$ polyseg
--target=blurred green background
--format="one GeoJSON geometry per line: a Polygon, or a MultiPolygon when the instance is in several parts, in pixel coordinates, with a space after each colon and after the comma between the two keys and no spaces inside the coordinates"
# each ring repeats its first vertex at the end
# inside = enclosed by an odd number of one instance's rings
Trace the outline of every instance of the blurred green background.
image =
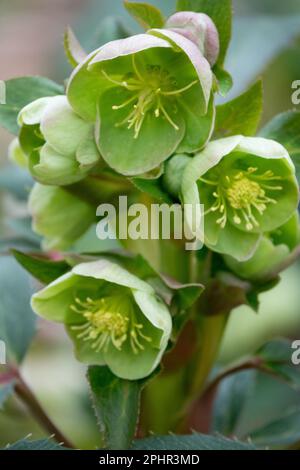
{"type": "MultiPolygon", "coordinates": [[[[86,49],[90,50],[119,35],[139,30],[123,8],[121,0],[5,0],[0,0],[0,80],[25,75],[43,75],[62,82],[70,70],[63,55],[63,35],[66,25],[71,24],[86,49]]],[[[300,78],[300,0],[251,0],[235,0],[234,5],[235,16],[232,42],[227,61],[227,68],[234,78],[235,84],[227,100],[241,93],[258,75],[263,77],[265,95],[264,123],[280,112],[292,108],[291,97],[291,83],[300,78]]],[[[80,448],[95,448],[99,442],[84,377],[85,371],[73,358],[70,343],[60,327],[41,321],[38,327],[38,335],[24,364],[24,375],[53,419],[80,448]]],[[[241,307],[232,313],[220,354],[220,361],[227,362],[253,351],[267,340],[282,335],[300,339],[300,309],[299,266],[295,266],[283,274],[281,283],[273,290],[261,296],[260,313],[256,314],[246,307],[241,307]]],[[[36,245],[39,240],[30,230],[30,221],[26,221],[26,198],[31,182],[27,176],[7,163],[7,147],[12,138],[8,133],[0,129],[0,251],[4,252],[12,245],[20,247],[21,243],[36,245]],[[7,186],[14,189],[9,192],[5,191],[7,186]]],[[[256,389],[261,391],[259,402],[254,391],[248,405],[248,412],[243,431],[276,417],[283,407],[288,408],[300,403],[299,393],[290,390],[286,387],[259,376],[256,389]],[[271,389],[272,401],[268,398],[271,389]]],[[[10,399],[0,414],[0,446],[19,439],[32,432],[34,439],[44,435],[43,431],[29,418],[25,409],[14,399],[10,399]]],[[[172,12],[175,0],[153,1],[151,2],[162,8],[166,14],[172,12]]]]}

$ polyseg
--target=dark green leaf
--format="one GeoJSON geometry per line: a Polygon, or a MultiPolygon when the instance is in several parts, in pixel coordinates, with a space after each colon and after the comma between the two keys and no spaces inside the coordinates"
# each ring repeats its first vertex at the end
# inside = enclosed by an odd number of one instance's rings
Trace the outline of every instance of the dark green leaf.
{"type": "Polygon", "coordinates": [[[64,274],[70,270],[70,266],[64,261],[51,261],[46,259],[40,258],[26,254],[16,250],[11,250],[18,263],[37,279],[43,283],[47,284],[53,281],[64,274]]]}
{"type": "Polygon", "coordinates": [[[36,76],[27,76],[29,77],[24,77],[12,79],[5,82],[6,88],[6,104],[0,105],[0,125],[7,129],[9,131],[14,134],[18,134],[17,116],[20,110],[27,104],[41,97],[58,95],[64,92],[63,87],[52,81],[47,78],[36,76]]]}
{"type": "Polygon", "coordinates": [[[109,450],[124,450],[130,447],[135,434],[138,419],[140,402],[140,393],[146,381],[130,381],[117,378],[107,367],[93,366],[88,368],[88,378],[91,388],[95,412],[98,419],[100,429],[103,434],[105,444],[109,450]]]}
{"type": "Polygon", "coordinates": [[[218,391],[217,397],[214,403],[213,421],[212,430],[220,432],[225,435],[235,435],[237,427],[247,400],[253,389],[256,375],[254,371],[244,371],[231,376],[224,380],[221,384],[218,391]]]}
{"type": "Polygon", "coordinates": [[[4,256],[0,258],[0,339],[4,341],[6,345],[7,355],[9,360],[22,361],[30,344],[35,332],[35,317],[30,307],[30,299],[33,292],[29,276],[22,269],[12,257],[4,256]]]}
{"type": "Polygon", "coordinates": [[[290,111],[281,114],[277,116],[263,128],[260,134],[263,137],[273,139],[277,141],[283,145],[287,150],[292,158],[295,165],[298,179],[300,181],[300,111],[290,111]]]}
{"type": "Polygon", "coordinates": [[[224,437],[218,436],[205,435],[194,433],[194,434],[185,436],[179,435],[157,436],[135,441],[133,447],[134,450],[255,450],[254,446],[250,444],[237,441],[230,440],[224,437]]]}
{"type": "Polygon", "coordinates": [[[177,0],[177,11],[192,11],[204,13],[211,17],[218,29],[220,41],[220,53],[218,61],[219,66],[223,64],[230,41],[231,37],[232,21],[232,0],[177,0]]]}
{"type": "Polygon", "coordinates": [[[255,134],[261,118],[263,107],[263,97],[262,82],[258,81],[247,91],[235,99],[217,107],[215,130],[215,136],[217,138],[240,134],[247,136],[251,136],[255,134]]]}
{"type": "Polygon", "coordinates": [[[287,413],[281,418],[274,421],[259,429],[252,432],[250,436],[256,446],[265,447],[267,446],[283,448],[291,445],[300,439],[300,411],[298,408],[287,413]]]}
{"type": "Polygon", "coordinates": [[[55,450],[53,451],[62,450],[70,450],[64,447],[49,439],[45,439],[41,440],[31,441],[27,439],[22,439],[12,444],[8,444],[3,450],[14,450],[12,451],[20,450],[22,451],[27,450],[50,451],[55,450]]]}
{"type": "Polygon", "coordinates": [[[124,5],[127,10],[137,21],[143,28],[147,30],[153,28],[163,28],[165,21],[162,14],[160,10],[152,5],[146,3],[142,3],[132,2],[125,0],[124,5]]]}

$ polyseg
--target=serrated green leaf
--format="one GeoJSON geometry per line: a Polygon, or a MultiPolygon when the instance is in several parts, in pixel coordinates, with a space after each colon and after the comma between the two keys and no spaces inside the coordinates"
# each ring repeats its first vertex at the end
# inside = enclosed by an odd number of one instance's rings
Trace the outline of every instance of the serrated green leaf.
{"type": "Polygon", "coordinates": [[[284,113],[280,114],[273,119],[261,130],[260,135],[263,137],[273,139],[277,141],[283,145],[287,150],[292,158],[295,165],[298,181],[300,181],[300,111],[289,111],[284,113]]]}
{"type": "Polygon", "coordinates": [[[253,136],[256,132],[261,118],[263,107],[263,97],[262,82],[258,81],[247,91],[238,97],[222,105],[217,106],[215,130],[215,137],[218,138],[241,134],[247,136],[253,136]]]}
{"type": "Polygon", "coordinates": [[[88,378],[91,388],[95,412],[98,419],[100,429],[103,434],[105,444],[109,450],[124,450],[130,447],[135,434],[139,412],[140,393],[145,384],[145,380],[139,381],[134,381],[124,380],[117,377],[106,367],[97,366],[93,366],[88,368],[88,378]]]}
{"type": "Polygon", "coordinates": [[[162,28],[165,22],[162,14],[160,10],[154,6],[150,4],[145,3],[133,2],[125,0],[124,5],[127,10],[137,21],[142,27],[146,30],[153,28],[162,28]]]}
{"type": "Polygon", "coordinates": [[[250,436],[256,446],[263,447],[270,447],[281,448],[291,445],[300,439],[300,409],[290,410],[282,417],[252,432],[250,436]]]}
{"type": "Polygon", "coordinates": [[[231,440],[224,437],[199,434],[195,433],[194,434],[185,436],[177,435],[157,436],[149,438],[138,440],[135,441],[132,449],[137,450],[255,450],[254,446],[250,444],[231,440]]]}
{"type": "Polygon", "coordinates": [[[60,450],[71,450],[58,444],[50,439],[46,439],[33,441],[30,440],[25,438],[18,441],[12,444],[9,444],[4,448],[1,450],[14,450],[12,451],[21,450],[21,451],[28,450],[51,451],[51,450],[55,451],[60,450]]]}
{"type": "Polygon", "coordinates": [[[70,63],[73,67],[75,67],[86,58],[87,54],[86,53],[81,46],[74,33],[70,27],[68,27],[65,32],[64,39],[64,47],[66,55],[70,63]]]}
{"type": "Polygon", "coordinates": [[[64,261],[52,261],[45,259],[34,257],[16,250],[11,250],[13,255],[21,266],[32,275],[37,279],[43,283],[47,284],[53,281],[64,274],[70,270],[70,266],[64,261]]]}
{"type": "Polygon", "coordinates": [[[4,256],[0,258],[0,339],[6,343],[7,359],[13,361],[21,362],[25,355],[33,337],[35,332],[35,316],[30,307],[30,299],[33,292],[29,276],[22,269],[12,257],[4,256]]]}
{"type": "Polygon", "coordinates": [[[211,17],[218,29],[220,41],[220,52],[218,61],[218,65],[222,65],[224,61],[231,37],[232,21],[232,0],[177,0],[177,11],[192,11],[204,13],[211,17]]]}
{"type": "Polygon", "coordinates": [[[26,76],[5,81],[6,89],[6,104],[0,105],[0,125],[12,133],[17,135],[19,129],[17,123],[17,115],[22,108],[29,103],[39,98],[47,96],[54,96],[59,94],[63,94],[64,91],[62,86],[47,78],[36,76],[26,76]]]}

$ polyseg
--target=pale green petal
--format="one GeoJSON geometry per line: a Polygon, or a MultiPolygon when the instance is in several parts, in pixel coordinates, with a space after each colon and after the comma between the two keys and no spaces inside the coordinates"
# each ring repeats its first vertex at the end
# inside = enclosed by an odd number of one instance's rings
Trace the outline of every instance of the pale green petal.
{"type": "Polygon", "coordinates": [[[31,172],[36,180],[43,184],[50,185],[58,185],[56,186],[72,184],[79,181],[86,176],[86,172],[81,171],[79,164],[74,157],[67,156],[59,153],[47,143],[43,146],[39,152],[39,163],[31,165],[31,172]]]}
{"type": "Polygon", "coordinates": [[[162,330],[163,333],[161,339],[160,348],[165,349],[171,333],[172,327],[172,322],[171,318],[170,313],[165,304],[160,300],[153,295],[141,290],[137,290],[133,292],[133,294],[136,302],[143,313],[150,322],[158,329],[162,330]]]}
{"type": "Polygon", "coordinates": [[[70,306],[74,301],[73,287],[77,284],[77,278],[70,272],[69,272],[56,280],[43,289],[32,296],[31,305],[35,313],[47,319],[52,321],[64,323],[70,310],[70,306]]]}
{"type": "Polygon", "coordinates": [[[184,136],[185,130],[185,125],[184,120],[180,113],[176,113],[172,108],[168,109],[168,113],[176,125],[175,129],[162,114],[158,117],[154,117],[154,113],[147,113],[137,139],[133,129],[128,129],[127,117],[130,110],[125,108],[115,111],[112,110],[112,106],[120,104],[128,99],[128,95],[127,91],[120,88],[107,91],[103,96],[100,102],[100,113],[98,127],[98,136],[97,143],[100,153],[109,166],[118,172],[122,174],[130,176],[139,175],[149,171],[155,168],[173,154],[184,136]],[[119,124],[125,121],[123,125],[119,124]]]}
{"type": "Polygon", "coordinates": [[[25,124],[28,125],[32,125],[39,124],[41,120],[46,108],[56,97],[44,97],[36,100],[25,106],[20,112],[18,116],[18,123],[20,127],[25,124]]]}
{"type": "Polygon", "coordinates": [[[42,133],[46,141],[61,154],[70,155],[74,155],[81,142],[89,136],[91,128],[91,124],[86,122],[74,113],[65,96],[57,96],[48,105],[42,117],[40,127],[42,133]]]}
{"type": "Polygon", "coordinates": [[[33,230],[44,237],[43,246],[48,250],[55,249],[60,250],[64,250],[70,247],[79,237],[83,235],[96,219],[95,212],[95,208],[72,194],[64,188],[53,186],[45,186],[40,184],[36,184],[30,194],[29,203],[29,210],[33,218],[33,230]]]}
{"type": "Polygon", "coordinates": [[[275,246],[272,241],[265,237],[263,237],[251,259],[245,262],[237,262],[236,259],[226,256],[225,259],[226,263],[232,271],[236,273],[239,277],[256,281],[263,280],[265,276],[282,263],[290,253],[289,248],[285,245],[281,245],[275,246]]]}
{"type": "Polygon", "coordinates": [[[85,263],[80,264],[74,267],[72,271],[75,274],[82,276],[105,280],[109,282],[133,289],[141,290],[150,294],[154,292],[152,287],[150,285],[136,277],[120,266],[105,259],[101,259],[96,261],[85,263]]]}
{"type": "Polygon", "coordinates": [[[262,235],[255,233],[243,232],[234,227],[232,224],[228,223],[225,229],[221,229],[219,232],[219,236],[216,245],[211,245],[207,242],[207,246],[216,252],[229,255],[233,257],[239,261],[245,261],[251,258],[256,250],[262,235]]]}
{"type": "Polygon", "coordinates": [[[171,41],[174,45],[180,49],[188,58],[192,64],[198,77],[200,83],[202,88],[204,100],[207,108],[209,102],[212,86],[213,80],[213,76],[209,62],[205,58],[201,53],[196,45],[192,42],[180,34],[176,33],[176,32],[164,29],[154,29],[149,32],[171,41]]]}
{"type": "Polygon", "coordinates": [[[127,38],[118,40],[112,41],[101,47],[90,63],[91,66],[97,63],[125,56],[134,54],[148,49],[157,48],[170,48],[172,47],[169,42],[151,35],[145,34],[139,34],[127,38]]]}
{"type": "Polygon", "coordinates": [[[102,159],[101,158],[93,136],[94,135],[90,135],[87,139],[82,141],[78,147],[76,151],[76,160],[84,167],[93,166],[98,162],[102,159]]]}
{"type": "Polygon", "coordinates": [[[251,154],[265,158],[276,159],[287,159],[293,168],[294,166],[286,149],[282,145],[277,142],[273,140],[259,137],[243,137],[236,150],[247,153],[247,154],[251,154]]]}

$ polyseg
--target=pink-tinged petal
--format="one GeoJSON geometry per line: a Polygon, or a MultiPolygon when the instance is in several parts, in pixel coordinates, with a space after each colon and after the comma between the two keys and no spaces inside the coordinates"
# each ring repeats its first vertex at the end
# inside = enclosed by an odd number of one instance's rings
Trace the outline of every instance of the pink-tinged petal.
{"type": "Polygon", "coordinates": [[[215,65],[219,54],[220,48],[218,31],[214,23],[208,15],[202,13],[188,12],[177,12],[168,19],[165,27],[174,31],[182,35],[197,45],[202,53],[207,59],[211,65],[215,65]]]}
{"type": "Polygon", "coordinates": [[[154,48],[168,48],[172,47],[169,42],[163,39],[147,34],[139,34],[128,38],[112,41],[101,47],[96,55],[89,64],[92,65],[103,61],[115,59],[116,58],[133,54],[149,49],[154,48]]]}
{"type": "Polygon", "coordinates": [[[206,59],[195,44],[185,37],[173,31],[165,29],[151,29],[150,33],[167,39],[185,53],[191,62],[194,68],[197,73],[200,83],[202,87],[204,97],[207,107],[210,98],[213,80],[213,77],[210,65],[206,59]]]}

